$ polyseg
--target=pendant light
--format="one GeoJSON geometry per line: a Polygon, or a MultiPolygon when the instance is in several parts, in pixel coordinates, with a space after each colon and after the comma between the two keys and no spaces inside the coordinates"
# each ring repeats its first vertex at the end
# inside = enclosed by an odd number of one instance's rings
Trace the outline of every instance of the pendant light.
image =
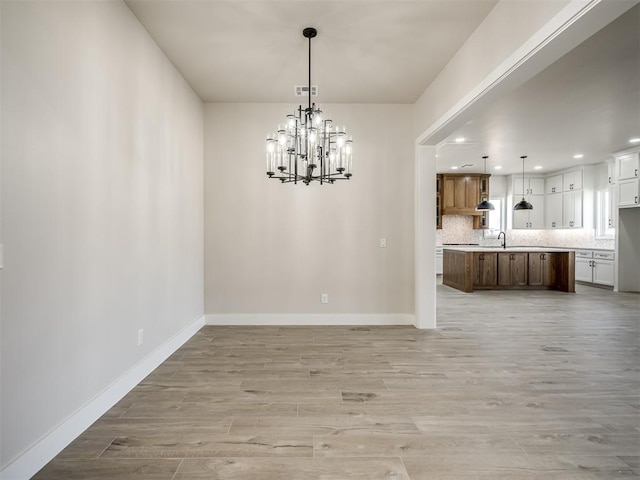
{"type": "Polygon", "coordinates": [[[521,156],[523,167],[523,177],[522,175],[523,183],[523,193],[522,191],[523,196],[521,201],[514,205],[513,209],[516,210],[531,210],[533,209],[533,205],[527,201],[526,200],[524,196],[525,187],[524,186],[524,163],[527,156],[521,156]]]}
{"type": "MultiPolygon", "coordinates": [[[[476,211],[490,211],[495,209],[493,204],[491,204],[485,197],[476,207],[476,211]]],[[[484,174],[486,174],[486,163],[488,156],[483,156],[484,162],[484,174]]]]}

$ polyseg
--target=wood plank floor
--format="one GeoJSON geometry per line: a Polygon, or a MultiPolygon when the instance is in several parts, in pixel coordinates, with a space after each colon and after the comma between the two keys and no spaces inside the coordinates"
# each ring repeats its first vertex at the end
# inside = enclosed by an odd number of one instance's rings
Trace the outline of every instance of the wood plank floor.
{"type": "Polygon", "coordinates": [[[576,295],[550,291],[489,291],[466,294],[438,285],[438,331],[422,331],[406,327],[205,327],[193,338],[36,475],[35,479],[149,479],[300,480],[373,479],[640,479],[640,296],[578,286],[576,295]]]}

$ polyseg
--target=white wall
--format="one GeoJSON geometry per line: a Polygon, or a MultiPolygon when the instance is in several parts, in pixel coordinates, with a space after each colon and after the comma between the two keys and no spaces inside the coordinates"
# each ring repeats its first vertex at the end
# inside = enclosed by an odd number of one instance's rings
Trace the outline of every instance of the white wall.
{"type": "Polygon", "coordinates": [[[622,208],[618,209],[619,212],[617,228],[617,269],[618,275],[617,290],[624,292],[640,292],[640,208],[622,208]]]}
{"type": "Polygon", "coordinates": [[[354,140],[354,177],[332,185],[294,185],[268,179],[265,173],[265,138],[298,106],[279,104],[205,104],[205,312],[216,318],[230,314],[414,314],[413,246],[414,238],[414,144],[412,134],[410,105],[321,105],[325,113],[337,124],[344,124],[354,140]],[[320,293],[329,293],[329,304],[320,304],[320,293]],[[388,248],[378,247],[381,236],[387,239],[388,248]]]}
{"type": "Polygon", "coordinates": [[[2,271],[2,348],[1,463],[3,467],[93,399],[168,340],[203,315],[203,191],[202,184],[203,124],[202,103],[122,2],[2,2],[2,241],[5,247],[5,265],[2,271]],[[144,329],[144,345],[137,347],[137,329],[144,329]]]}

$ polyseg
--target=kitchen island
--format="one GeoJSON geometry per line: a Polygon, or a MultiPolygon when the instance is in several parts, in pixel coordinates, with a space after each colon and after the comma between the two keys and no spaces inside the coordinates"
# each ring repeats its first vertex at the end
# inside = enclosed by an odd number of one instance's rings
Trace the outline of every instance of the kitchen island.
{"type": "Polygon", "coordinates": [[[462,248],[443,248],[443,284],[465,292],[472,292],[476,290],[542,289],[575,292],[575,254],[573,250],[549,248],[525,247],[498,248],[486,247],[466,247],[462,248]]]}

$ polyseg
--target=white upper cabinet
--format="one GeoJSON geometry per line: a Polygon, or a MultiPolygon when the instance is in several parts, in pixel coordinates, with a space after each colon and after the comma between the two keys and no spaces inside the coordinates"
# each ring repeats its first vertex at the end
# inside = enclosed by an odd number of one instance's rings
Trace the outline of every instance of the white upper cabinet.
{"type": "Polygon", "coordinates": [[[550,194],[559,193],[563,191],[563,175],[553,175],[555,176],[548,177],[545,181],[545,193],[550,194]]]}
{"type": "Polygon", "coordinates": [[[531,177],[529,180],[529,190],[530,190],[529,194],[534,195],[544,195],[545,189],[545,182],[544,178],[531,177]]]}
{"type": "Polygon", "coordinates": [[[553,193],[545,196],[545,227],[550,229],[563,228],[563,193],[553,193]]]}
{"type": "Polygon", "coordinates": [[[623,180],[618,182],[618,196],[617,201],[618,207],[635,207],[640,206],[640,179],[632,179],[630,180],[623,180]]]}
{"type": "Polygon", "coordinates": [[[544,222],[545,208],[544,203],[545,179],[541,177],[524,177],[524,185],[522,176],[513,176],[513,199],[514,203],[518,202],[523,197],[535,206],[533,210],[525,210],[513,211],[512,215],[513,225],[513,229],[542,229],[545,227],[544,222]]]}
{"type": "Polygon", "coordinates": [[[640,156],[639,152],[635,152],[616,157],[616,166],[617,180],[622,180],[639,178],[640,156]]]}
{"type": "Polygon", "coordinates": [[[614,161],[607,161],[608,179],[608,184],[613,186],[616,182],[616,165],[614,161]]]}
{"type": "Polygon", "coordinates": [[[563,192],[563,226],[566,228],[582,228],[582,209],[583,205],[582,196],[582,191],[563,192]]]}
{"type": "Polygon", "coordinates": [[[563,191],[567,192],[568,191],[577,190],[582,189],[583,183],[583,174],[582,170],[576,170],[563,174],[563,191]]]}
{"type": "Polygon", "coordinates": [[[615,166],[617,189],[617,206],[623,208],[640,206],[640,178],[639,174],[640,162],[640,153],[636,148],[630,152],[617,154],[615,156],[615,166]]]}
{"type": "Polygon", "coordinates": [[[523,193],[526,198],[530,195],[543,195],[545,192],[545,179],[537,177],[524,177],[524,186],[522,176],[514,176],[513,185],[513,193],[514,197],[522,197],[523,193]]]}
{"type": "Polygon", "coordinates": [[[583,187],[584,185],[584,168],[574,170],[549,176],[545,181],[545,228],[551,229],[566,228],[584,228],[583,218],[585,214],[583,211],[584,203],[583,187]]]}
{"type": "Polygon", "coordinates": [[[513,229],[544,229],[544,196],[529,197],[530,201],[533,205],[533,210],[519,210],[513,211],[513,229]]]}

